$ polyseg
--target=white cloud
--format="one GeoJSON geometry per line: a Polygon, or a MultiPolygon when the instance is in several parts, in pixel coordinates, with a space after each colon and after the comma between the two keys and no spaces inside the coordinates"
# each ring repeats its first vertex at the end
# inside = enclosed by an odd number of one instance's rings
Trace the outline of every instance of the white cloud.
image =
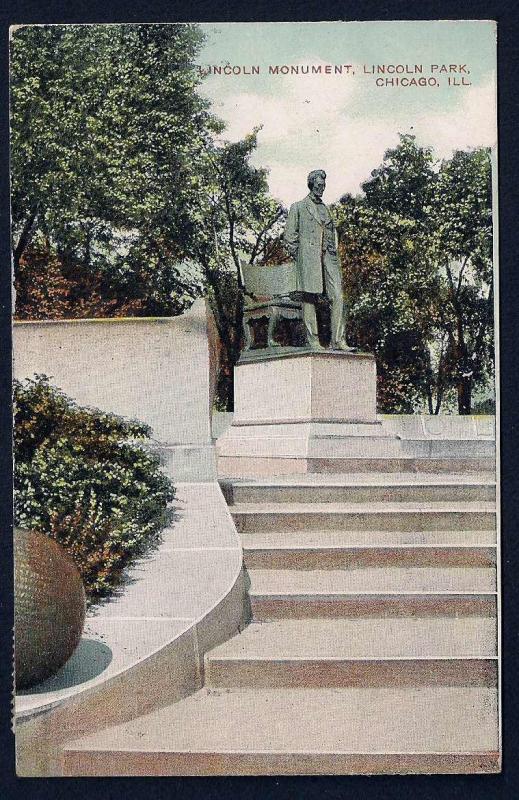
{"type": "MultiPolygon", "coordinates": [[[[356,109],[362,88],[350,76],[344,75],[296,75],[271,78],[273,90],[272,94],[251,91],[236,93],[223,93],[221,82],[217,84],[206,81],[204,91],[213,101],[214,111],[228,123],[224,137],[234,141],[261,124],[254,164],[270,168],[269,185],[272,194],[287,205],[306,194],[306,174],[317,167],[327,170],[326,202],[331,203],[345,192],[357,193],[362,182],[369,178],[371,170],[381,163],[385,150],[398,144],[398,132],[413,132],[419,144],[431,145],[439,157],[449,157],[454,149],[463,149],[483,145],[493,146],[496,139],[496,108],[493,82],[481,87],[449,89],[460,92],[461,103],[449,113],[435,110],[412,116],[406,126],[402,112],[405,95],[395,95],[395,116],[376,116],[370,107],[365,115],[350,112],[355,91],[356,109]]],[[[316,64],[325,62],[310,57],[298,63],[316,64]]]]}
{"type": "MultiPolygon", "coordinates": [[[[262,138],[264,142],[272,143],[282,140],[291,135],[298,136],[302,130],[325,130],[331,125],[336,124],[337,117],[346,112],[348,101],[353,91],[353,78],[344,73],[325,75],[273,75],[270,79],[273,90],[272,94],[245,92],[222,94],[217,98],[217,92],[225,89],[220,80],[207,78],[202,88],[205,94],[213,99],[214,110],[229,123],[227,134],[232,140],[236,135],[241,136],[259,123],[263,124],[262,138]]],[[[309,57],[303,62],[308,65],[327,65],[321,59],[309,57]]]]}
{"type": "Polygon", "coordinates": [[[462,102],[457,109],[448,113],[439,113],[424,115],[416,120],[415,131],[417,135],[424,144],[433,146],[437,155],[443,158],[449,157],[453,150],[471,148],[481,146],[495,147],[497,139],[497,124],[495,87],[493,81],[480,87],[474,87],[470,89],[453,89],[464,93],[462,102]]]}
{"type": "MultiPolygon", "coordinates": [[[[265,97],[258,94],[242,92],[237,94],[231,94],[213,103],[213,111],[226,122],[227,126],[221,137],[233,141],[241,138],[246,134],[251,132],[253,128],[261,124],[263,126],[262,139],[265,140],[266,136],[274,137],[280,121],[286,113],[287,103],[285,99],[278,99],[274,97],[265,97]]],[[[279,136],[284,135],[281,130],[279,136]]]]}

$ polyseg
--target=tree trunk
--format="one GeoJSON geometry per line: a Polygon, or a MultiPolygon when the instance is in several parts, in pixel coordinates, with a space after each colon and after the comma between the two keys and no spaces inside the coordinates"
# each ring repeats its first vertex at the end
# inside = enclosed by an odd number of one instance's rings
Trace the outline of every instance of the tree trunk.
{"type": "Polygon", "coordinates": [[[437,394],[436,402],[436,406],[434,411],[434,415],[439,415],[443,398],[443,389],[438,389],[437,394]]]}
{"type": "Polygon", "coordinates": [[[442,402],[445,388],[443,379],[444,369],[443,361],[444,353],[442,348],[438,366],[438,371],[436,385],[436,404],[434,412],[437,416],[440,412],[442,402]]]}
{"type": "Polygon", "coordinates": [[[471,377],[461,376],[457,389],[458,391],[458,413],[461,415],[471,415],[471,403],[472,381],[471,377]]]}
{"type": "Polygon", "coordinates": [[[243,298],[240,292],[237,301],[237,312],[234,321],[234,328],[230,337],[230,347],[228,352],[230,373],[227,387],[228,391],[226,402],[226,407],[228,411],[234,411],[234,367],[239,359],[241,350],[242,328],[242,320],[243,298]]]}
{"type": "Polygon", "coordinates": [[[456,362],[460,375],[457,386],[458,402],[458,412],[461,416],[471,414],[472,371],[470,363],[468,347],[466,342],[464,325],[463,308],[459,298],[463,270],[467,262],[466,259],[460,272],[457,289],[455,290],[451,271],[447,264],[447,271],[452,293],[452,302],[456,315],[456,329],[457,337],[455,342],[456,362]]]}
{"type": "Polygon", "coordinates": [[[426,393],[428,405],[429,414],[433,415],[433,401],[432,392],[430,384],[428,384],[426,388],[426,393]]]}
{"type": "Polygon", "coordinates": [[[22,256],[31,239],[33,226],[38,212],[38,207],[36,204],[31,210],[21,232],[18,242],[13,251],[14,268],[16,272],[19,267],[19,263],[22,256]]]}
{"type": "Polygon", "coordinates": [[[234,366],[239,357],[241,341],[241,324],[243,304],[243,298],[240,291],[236,302],[236,310],[234,314],[228,315],[225,300],[221,293],[221,285],[218,279],[218,272],[210,267],[208,261],[199,255],[200,260],[204,267],[208,285],[212,288],[216,309],[215,319],[223,350],[222,366],[227,372],[225,387],[226,391],[225,404],[227,411],[233,411],[234,393],[234,366]]]}
{"type": "Polygon", "coordinates": [[[225,402],[226,404],[226,412],[234,412],[234,368],[235,367],[231,366],[228,380],[227,385],[228,390],[225,402]]]}

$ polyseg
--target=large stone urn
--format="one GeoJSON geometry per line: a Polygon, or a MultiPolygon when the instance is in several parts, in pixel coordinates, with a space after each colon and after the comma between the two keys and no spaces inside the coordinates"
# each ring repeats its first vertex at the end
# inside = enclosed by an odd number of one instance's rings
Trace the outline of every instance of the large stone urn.
{"type": "Polygon", "coordinates": [[[54,674],[70,657],[80,641],[84,624],[86,609],[85,591],[78,571],[71,558],[59,544],[45,535],[17,528],[14,537],[15,579],[15,676],[17,689],[27,688],[39,683],[54,674]]]}

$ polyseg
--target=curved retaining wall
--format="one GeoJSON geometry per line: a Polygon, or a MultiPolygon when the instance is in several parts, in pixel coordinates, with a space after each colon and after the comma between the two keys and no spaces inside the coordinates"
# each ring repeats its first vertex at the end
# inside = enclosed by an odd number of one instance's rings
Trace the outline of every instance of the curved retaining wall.
{"type": "Polygon", "coordinates": [[[133,580],[120,595],[89,616],[89,628],[104,631],[103,640],[109,647],[115,635],[119,644],[118,664],[86,683],[60,689],[56,682],[38,687],[38,693],[25,693],[16,697],[16,723],[17,775],[22,776],[54,776],[60,774],[60,754],[62,746],[71,740],[113,724],[126,721],[183,698],[203,686],[204,654],[237,632],[248,620],[241,544],[220,488],[217,483],[185,483],[178,485],[179,518],[173,527],[167,530],[161,547],[129,574],[133,580]],[[140,637],[143,645],[141,657],[132,660],[131,652],[140,637]],[[131,654],[125,664],[124,649],[131,654]],[[154,642],[154,626],[158,635],[154,642]]]}
{"type": "Polygon", "coordinates": [[[20,776],[59,776],[60,749],[67,741],[117,722],[122,722],[185,697],[203,685],[204,653],[236,633],[247,617],[241,544],[216,478],[216,465],[210,415],[214,393],[218,356],[218,343],[214,323],[204,300],[197,300],[189,311],[180,317],[15,322],[13,327],[14,371],[18,380],[42,373],[79,403],[144,421],[153,428],[151,448],[158,451],[177,490],[174,525],[165,531],[160,547],[132,568],[130,580],[119,595],[89,615],[80,647],[58,675],[31,691],[18,694],[15,705],[17,771],[20,776]]]}

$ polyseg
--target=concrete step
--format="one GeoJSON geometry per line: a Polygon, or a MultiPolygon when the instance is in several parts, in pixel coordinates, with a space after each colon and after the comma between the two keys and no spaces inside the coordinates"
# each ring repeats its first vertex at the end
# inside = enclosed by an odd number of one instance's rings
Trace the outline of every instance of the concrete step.
{"type": "Polygon", "coordinates": [[[473,439],[423,438],[407,439],[374,437],[369,435],[361,436],[356,435],[316,434],[308,438],[308,457],[319,458],[353,458],[357,457],[388,458],[495,458],[495,443],[493,439],[473,439]]]}
{"type": "Polygon", "coordinates": [[[311,475],[273,479],[269,481],[249,481],[221,483],[228,503],[319,503],[387,502],[476,501],[495,501],[495,481],[491,479],[473,478],[463,475],[457,476],[431,476],[382,473],[371,475],[311,475]]]}
{"type": "Polygon", "coordinates": [[[102,731],[69,744],[62,755],[64,776],[118,776],[335,774],[499,772],[497,691],[493,688],[479,687],[457,687],[281,689],[204,689],[184,700],[132,721],[102,731]]]}
{"type": "MultiPolygon", "coordinates": [[[[317,473],[394,472],[450,474],[468,474],[494,471],[496,467],[496,460],[494,456],[476,457],[463,457],[423,458],[410,456],[395,458],[371,458],[367,457],[345,458],[307,458],[307,473],[317,473]]],[[[286,464],[283,472],[289,471],[286,464]]],[[[273,463],[270,468],[275,469],[276,465],[273,463]]]]}
{"type": "Polygon", "coordinates": [[[342,570],[251,570],[249,593],[254,620],[315,617],[319,618],[409,616],[496,616],[495,568],[410,568],[388,567],[384,568],[358,568],[342,570]]]}
{"type": "Polygon", "coordinates": [[[462,529],[450,530],[397,531],[387,530],[313,530],[290,532],[274,529],[252,533],[244,533],[241,538],[244,549],[251,550],[277,549],[282,546],[289,548],[298,547],[310,549],[323,547],[379,547],[386,548],[419,545],[453,546],[457,545],[481,547],[495,547],[497,538],[495,529],[481,530],[466,530],[462,529]]]}
{"type": "Polygon", "coordinates": [[[383,619],[283,620],[267,623],[252,623],[243,632],[206,654],[205,684],[215,687],[306,687],[456,685],[497,685],[496,627],[494,618],[475,617],[467,619],[409,619],[387,618],[383,619]]]}
{"type": "Polygon", "coordinates": [[[388,546],[332,544],[328,543],[327,534],[336,532],[323,531],[321,535],[321,543],[308,546],[300,542],[297,534],[285,535],[281,534],[277,543],[264,547],[250,544],[249,540],[255,534],[243,534],[244,565],[249,569],[299,569],[304,570],[345,569],[363,567],[493,567],[496,562],[496,546],[457,544],[453,545],[431,544],[392,545],[388,546]]]}
{"type": "Polygon", "coordinates": [[[228,456],[218,453],[218,475],[223,479],[232,480],[239,477],[246,479],[278,477],[286,475],[335,474],[376,473],[439,474],[472,474],[476,475],[497,469],[495,456],[473,457],[447,457],[437,458],[408,456],[389,457],[369,456],[365,453],[356,456],[322,457],[308,455],[286,456],[262,456],[238,455],[228,456]]]}
{"type": "Polygon", "coordinates": [[[450,530],[458,528],[477,530],[487,530],[495,527],[495,505],[487,502],[407,503],[372,502],[372,503],[238,503],[230,508],[237,529],[242,532],[253,532],[274,529],[289,531],[334,529],[349,530],[362,528],[377,530],[450,530]]]}

